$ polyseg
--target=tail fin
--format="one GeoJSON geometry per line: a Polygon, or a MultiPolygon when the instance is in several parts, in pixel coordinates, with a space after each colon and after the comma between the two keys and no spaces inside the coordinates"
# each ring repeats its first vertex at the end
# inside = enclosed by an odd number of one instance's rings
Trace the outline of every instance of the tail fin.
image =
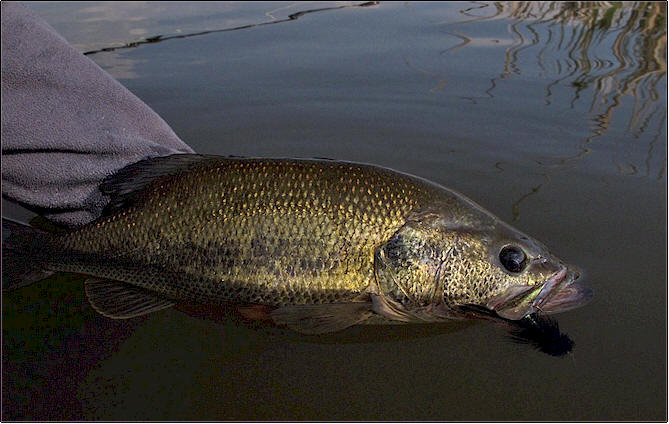
{"type": "Polygon", "coordinates": [[[13,290],[30,284],[45,278],[54,273],[53,272],[42,269],[35,255],[42,241],[47,236],[46,232],[19,223],[2,217],[2,287],[3,291],[13,290]]]}

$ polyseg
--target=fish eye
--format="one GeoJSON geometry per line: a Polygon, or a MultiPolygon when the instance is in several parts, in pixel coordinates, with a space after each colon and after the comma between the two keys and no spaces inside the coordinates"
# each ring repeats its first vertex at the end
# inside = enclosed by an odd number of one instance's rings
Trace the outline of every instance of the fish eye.
{"type": "Polygon", "coordinates": [[[518,247],[511,245],[507,245],[500,250],[499,257],[500,261],[506,270],[512,273],[518,273],[522,271],[525,267],[526,263],[526,256],[523,250],[518,247]]]}

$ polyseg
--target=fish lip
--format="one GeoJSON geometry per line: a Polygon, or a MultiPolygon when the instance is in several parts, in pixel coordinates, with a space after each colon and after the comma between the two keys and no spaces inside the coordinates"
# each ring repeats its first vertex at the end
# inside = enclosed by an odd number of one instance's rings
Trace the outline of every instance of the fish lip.
{"type": "Polygon", "coordinates": [[[527,297],[532,295],[537,290],[537,286],[530,286],[526,288],[519,289],[520,291],[511,295],[495,299],[487,304],[488,308],[496,312],[500,316],[512,320],[518,320],[528,315],[538,311],[543,311],[543,306],[549,303],[552,298],[564,288],[570,285],[578,275],[575,271],[570,270],[566,267],[562,267],[541,283],[541,289],[529,306],[522,307],[522,301],[527,297]]]}
{"type": "Polygon", "coordinates": [[[581,283],[575,282],[579,277],[579,272],[573,269],[568,269],[568,275],[564,282],[550,292],[537,307],[541,311],[548,314],[558,313],[574,309],[582,306],[590,302],[594,296],[593,290],[581,283]]]}
{"type": "Polygon", "coordinates": [[[568,274],[568,268],[562,268],[546,280],[544,282],[541,290],[533,302],[531,306],[541,311],[541,308],[552,296],[558,292],[565,286],[570,284],[573,280],[569,281],[565,281],[568,274]]]}

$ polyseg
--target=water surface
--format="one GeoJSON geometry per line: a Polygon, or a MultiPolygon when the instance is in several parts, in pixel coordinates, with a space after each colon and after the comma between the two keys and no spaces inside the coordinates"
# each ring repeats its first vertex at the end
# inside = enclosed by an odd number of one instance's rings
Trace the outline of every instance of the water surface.
{"type": "Polygon", "coordinates": [[[83,296],[81,281],[62,275],[3,296],[3,419],[205,420],[666,420],[667,242],[666,3],[385,3],[355,7],[356,3],[199,3],[177,4],[155,3],[28,3],[40,16],[161,115],[182,139],[199,152],[225,155],[319,157],[372,163],[419,175],[464,193],[506,221],[546,243],[558,257],[581,268],[596,297],[588,307],[557,315],[561,328],[575,340],[574,353],[558,359],[508,341],[504,332],[489,323],[455,328],[349,329],[341,335],[317,340],[245,325],[233,319],[220,322],[199,319],[172,309],[131,321],[110,321],[93,313],[83,296]]]}

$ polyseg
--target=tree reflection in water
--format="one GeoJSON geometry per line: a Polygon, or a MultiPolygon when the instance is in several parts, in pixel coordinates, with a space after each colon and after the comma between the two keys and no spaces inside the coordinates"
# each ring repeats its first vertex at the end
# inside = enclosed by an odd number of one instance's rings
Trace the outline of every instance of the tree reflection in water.
{"type": "MultiPolygon", "coordinates": [[[[589,134],[580,141],[574,154],[555,158],[557,163],[549,164],[554,160],[536,160],[541,169],[537,173],[545,180],[522,195],[512,204],[513,221],[519,220],[521,203],[538,192],[549,179],[550,168],[572,165],[593,151],[592,142],[610,131],[615,113],[615,137],[606,141],[618,144],[609,148],[614,156],[613,164],[620,175],[645,177],[660,180],[666,176],[667,158],[661,144],[666,137],[666,97],[662,94],[666,87],[666,65],[667,39],[666,16],[667,4],[662,2],[475,2],[473,6],[461,9],[462,20],[448,23],[447,33],[457,39],[457,44],[441,52],[443,54],[474,46],[478,39],[467,35],[468,29],[477,34],[483,21],[506,20],[510,40],[489,39],[488,43],[501,44],[505,49],[501,72],[490,80],[490,85],[481,96],[461,97],[474,103],[478,100],[494,98],[499,83],[516,75],[533,76],[549,81],[546,85],[544,99],[547,106],[564,100],[557,100],[558,94],[571,93],[568,105],[571,109],[586,108],[591,124],[589,134]],[[641,159],[632,152],[639,139],[647,140],[645,159],[641,159]],[[654,157],[663,153],[664,157],[660,161],[654,157]]],[[[602,182],[607,185],[606,179],[602,176],[602,182]]]]}
{"type": "MultiPolygon", "coordinates": [[[[656,116],[662,121],[667,112],[659,100],[658,85],[666,74],[666,3],[639,2],[626,6],[619,2],[531,3],[507,3],[510,16],[519,20],[513,26],[526,22],[528,27],[536,23],[545,25],[548,36],[542,51],[549,47],[566,53],[567,57],[556,57],[558,69],[565,69],[565,75],[551,84],[566,80],[575,88],[572,103],[580,98],[581,93],[587,88],[594,87],[594,94],[591,101],[590,112],[597,114],[597,127],[584,144],[582,155],[589,151],[585,144],[608,130],[614,111],[621,105],[623,96],[631,96],[635,103],[628,121],[627,130],[637,136],[644,131],[656,116]]],[[[540,66],[543,59],[541,53],[538,57],[540,66]]],[[[548,90],[547,100],[550,95],[550,86],[548,90]]]]}

